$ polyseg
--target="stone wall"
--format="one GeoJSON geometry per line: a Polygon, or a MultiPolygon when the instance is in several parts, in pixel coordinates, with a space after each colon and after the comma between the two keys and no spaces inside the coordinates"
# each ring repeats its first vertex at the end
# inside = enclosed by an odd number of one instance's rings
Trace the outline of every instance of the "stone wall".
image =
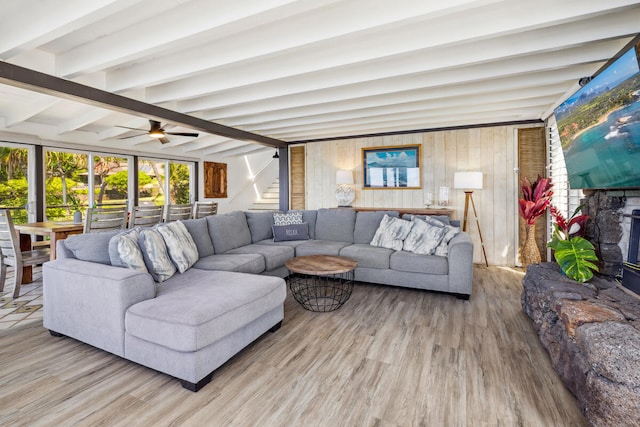
{"type": "Polygon", "coordinates": [[[625,207],[626,197],[622,194],[618,196],[612,196],[610,192],[602,190],[585,190],[585,197],[582,202],[583,206],[582,212],[590,217],[586,231],[586,238],[594,244],[599,261],[600,273],[612,277],[621,274],[623,262],[626,257],[626,247],[624,251],[619,245],[623,237],[623,230],[621,226],[623,219],[622,211],[625,207]]]}
{"type": "Polygon", "coordinates": [[[640,299],[627,293],[618,287],[615,282],[596,277],[586,284],[580,284],[566,277],[555,263],[541,263],[529,266],[523,281],[523,291],[521,299],[523,310],[532,320],[541,342],[549,353],[552,365],[562,379],[565,385],[575,396],[587,420],[594,426],[638,426],[640,410],[640,299]]]}

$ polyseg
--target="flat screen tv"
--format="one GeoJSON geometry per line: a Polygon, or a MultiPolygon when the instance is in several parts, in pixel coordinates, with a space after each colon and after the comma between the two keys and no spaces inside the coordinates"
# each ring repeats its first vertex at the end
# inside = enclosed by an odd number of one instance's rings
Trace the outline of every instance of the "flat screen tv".
{"type": "Polygon", "coordinates": [[[588,83],[554,110],[566,165],[570,187],[576,189],[611,189],[640,188],[640,95],[639,44],[625,52],[588,83]]]}

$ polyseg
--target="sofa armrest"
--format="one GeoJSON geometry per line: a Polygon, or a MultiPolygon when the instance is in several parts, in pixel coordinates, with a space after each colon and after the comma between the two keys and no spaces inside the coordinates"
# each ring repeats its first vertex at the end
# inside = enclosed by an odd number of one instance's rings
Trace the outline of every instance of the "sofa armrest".
{"type": "Polygon", "coordinates": [[[470,295],[472,290],[473,268],[473,243],[468,233],[464,232],[460,232],[449,242],[448,251],[449,279],[449,292],[465,295],[470,295]]]}
{"type": "Polygon", "coordinates": [[[63,259],[44,263],[43,270],[44,326],[52,331],[77,339],[120,356],[124,355],[124,320],[127,309],[138,302],[155,297],[156,291],[155,283],[149,274],[128,269],[74,259],[63,259]]]}

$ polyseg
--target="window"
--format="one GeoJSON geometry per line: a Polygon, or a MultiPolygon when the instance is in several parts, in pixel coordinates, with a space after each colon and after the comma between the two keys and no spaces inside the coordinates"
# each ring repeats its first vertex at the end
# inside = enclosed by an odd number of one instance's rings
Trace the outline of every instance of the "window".
{"type": "Polygon", "coordinates": [[[29,153],[27,148],[19,148],[9,145],[2,145],[0,148],[0,208],[10,208],[12,218],[15,223],[24,223],[28,222],[27,204],[30,200],[29,195],[29,153]]]}
{"type": "Polygon", "coordinates": [[[129,186],[128,158],[113,156],[98,156],[93,156],[94,205],[117,204],[124,204],[128,202],[129,186]]]}
{"type": "Polygon", "coordinates": [[[69,220],[73,218],[73,213],[77,210],[83,211],[87,207],[88,187],[88,179],[87,175],[88,155],[80,153],[47,150],[44,155],[45,161],[45,192],[46,198],[45,213],[47,220],[69,220]]]}
{"type": "Polygon", "coordinates": [[[193,165],[190,163],[176,162],[161,160],[145,159],[140,159],[138,163],[138,196],[140,204],[153,204],[157,205],[172,204],[184,204],[191,203],[192,197],[191,198],[193,184],[192,180],[193,170],[193,165]],[[165,180],[168,172],[169,180],[165,180]]]}

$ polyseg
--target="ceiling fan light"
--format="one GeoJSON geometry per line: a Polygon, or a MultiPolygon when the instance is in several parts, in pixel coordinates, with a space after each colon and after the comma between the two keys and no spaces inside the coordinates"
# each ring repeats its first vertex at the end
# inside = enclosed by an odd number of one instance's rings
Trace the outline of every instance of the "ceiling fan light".
{"type": "Polygon", "coordinates": [[[163,138],[165,135],[163,131],[159,130],[151,130],[148,134],[149,137],[154,138],[163,138]]]}

